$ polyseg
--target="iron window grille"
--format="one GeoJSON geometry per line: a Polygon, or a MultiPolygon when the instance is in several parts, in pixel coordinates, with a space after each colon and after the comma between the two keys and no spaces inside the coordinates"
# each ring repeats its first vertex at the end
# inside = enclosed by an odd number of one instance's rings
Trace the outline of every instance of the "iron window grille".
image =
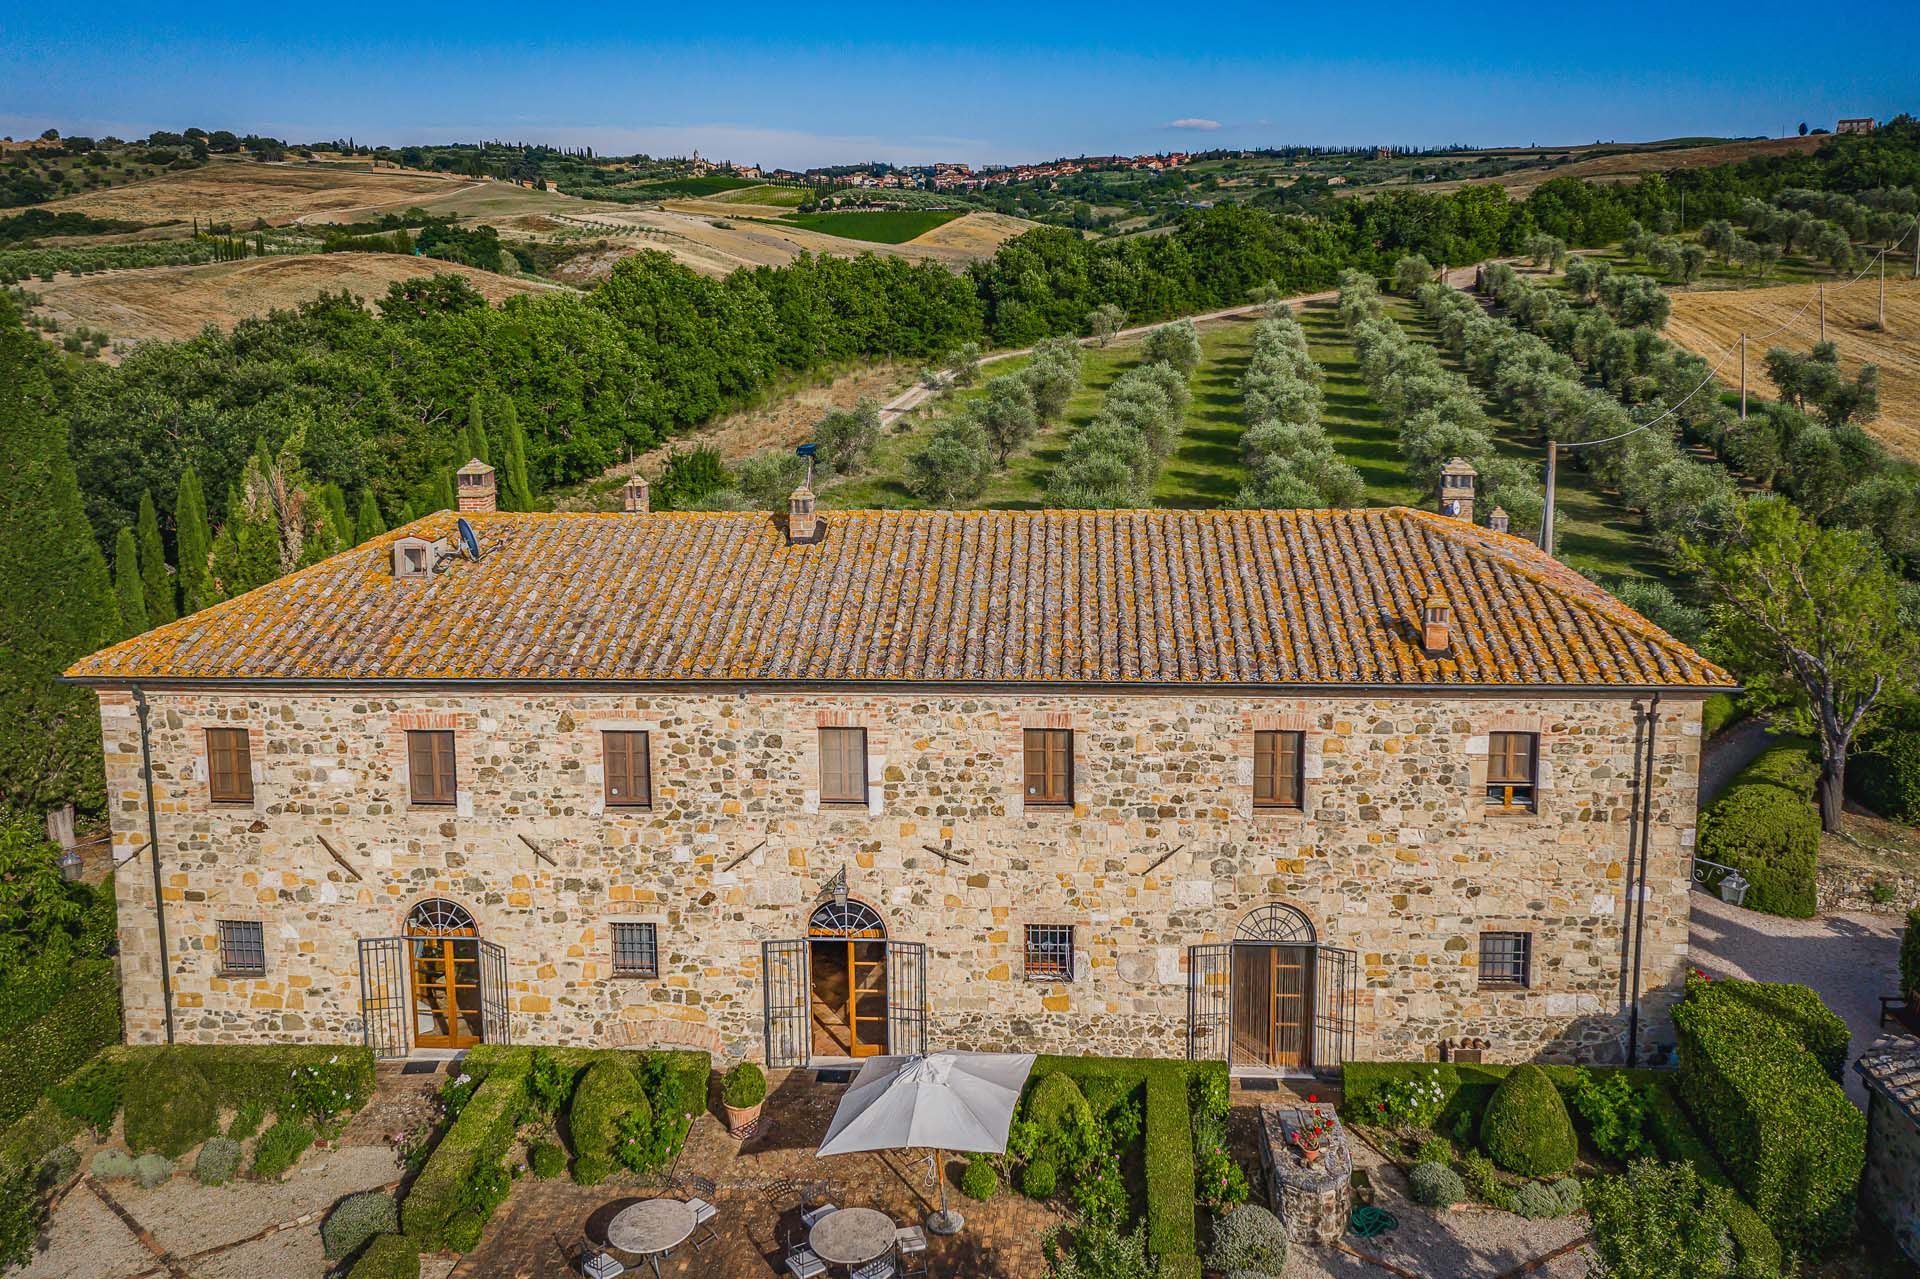
{"type": "Polygon", "coordinates": [[[652,923],[614,923],[611,927],[613,950],[613,970],[616,976],[654,978],[658,976],[658,959],[656,925],[652,923]]]}
{"type": "Polygon", "coordinates": [[[1027,924],[1025,931],[1025,976],[1030,981],[1062,982],[1074,980],[1074,925],[1027,924]]]}
{"type": "Polygon", "coordinates": [[[862,728],[824,727],[819,730],[820,798],[823,803],[867,804],[868,795],[866,730],[862,728]]]}
{"type": "Polygon", "coordinates": [[[253,799],[249,734],[245,728],[213,728],[206,730],[209,794],[211,801],[218,803],[251,803],[253,799]]]}
{"type": "Polygon", "coordinates": [[[1026,803],[1036,805],[1071,805],[1073,801],[1073,734],[1071,729],[1028,729],[1023,732],[1025,796],[1026,803]]]}
{"type": "Polygon", "coordinates": [[[1254,804],[1260,808],[1300,809],[1303,804],[1303,731],[1263,731],[1255,732],[1254,775],[1254,804]]]}
{"type": "Polygon", "coordinates": [[[1522,732],[1496,732],[1490,734],[1486,792],[1487,808],[1504,811],[1531,811],[1535,806],[1537,779],[1537,734],[1522,732]]]}
{"type": "Polygon", "coordinates": [[[263,976],[266,970],[264,950],[264,927],[261,921],[218,921],[219,968],[222,976],[263,976]]]}
{"type": "Polygon", "coordinates": [[[418,805],[454,805],[457,795],[457,781],[454,751],[456,735],[450,730],[409,730],[407,734],[411,802],[418,805]]]}
{"type": "Polygon", "coordinates": [[[603,750],[604,794],[606,805],[613,807],[650,807],[651,799],[650,775],[650,737],[646,731],[605,731],[603,735],[603,750]]]}
{"type": "Polygon", "coordinates": [[[1485,932],[1480,935],[1479,982],[1482,987],[1525,988],[1530,985],[1531,933],[1522,932],[1485,932]]]}

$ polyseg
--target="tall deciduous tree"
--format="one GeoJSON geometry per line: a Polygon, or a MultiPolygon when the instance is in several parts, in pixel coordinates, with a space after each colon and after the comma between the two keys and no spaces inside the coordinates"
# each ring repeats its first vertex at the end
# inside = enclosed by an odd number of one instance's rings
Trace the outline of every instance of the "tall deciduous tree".
{"type": "Polygon", "coordinates": [[[136,539],[133,530],[122,527],[116,538],[113,572],[114,593],[122,624],[121,637],[130,637],[144,632],[151,626],[144,598],[144,589],[136,539]]]}
{"type": "Polygon", "coordinates": [[[13,300],[0,295],[0,581],[7,585],[0,593],[0,807],[38,812],[68,801],[92,809],[104,802],[97,703],[91,691],[59,683],[58,676],[68,663],[118,638],[120,624],[106,562],[86,520],[64,429],[54,416],[53,392],[38,356],[37,341],[25,330],[13,300]]]}
{"type": "Polygon", "coordinates": [[[1718,646],[1757,701],[1777,708],[1785,721],[1817,737],[1822,763],[1819,797],[1824,828],[1838,831],[1843,807],[1846,760],[1852,742],[1880,706],[1915,685],[1916,637],[1899,607],[1899,579],[1872,540],[1855,530],[1819,528],[1779,497],[1755,498],[1740,508],[1724,544],[1707,548],[1682,542],[1681,565],[1695,572],[1715,605],[1718,646]]]}
{"type": "Polygon", "coordinates": [[[145,607],[149,623],[154,626],[163,625],[174,620],[178,614],[173,580],[169,573],[156,509],[149,492],[143,491],[139,502],[136,533],[145,607]]]}

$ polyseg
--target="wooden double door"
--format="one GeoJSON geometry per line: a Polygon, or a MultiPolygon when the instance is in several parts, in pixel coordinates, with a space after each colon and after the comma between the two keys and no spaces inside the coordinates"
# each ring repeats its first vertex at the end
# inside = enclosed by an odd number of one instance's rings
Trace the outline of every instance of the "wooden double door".
{"type": "Polygon", "coordinates": [[[812,1050],[815,1056],[868,1057],[888,1052],[888,942],[882,937],[810,937],[809,956],[812,1050]]]}
{"type": "Polygon", "coordinates": [[[1314,948],[1310,946],[1242,942],[1232,946],[1231,991],[1232,1065],[1303,1070],[1313,1067],[1314,948]]]}
{"type": "Polygon", "coordinates": [[[483,1042],[485,1023],[482,993],[480,940],[474,933],[446,931],[430,935],[409,935],[415,1043],[418,1047],[461,1049],[483,1042]]]}

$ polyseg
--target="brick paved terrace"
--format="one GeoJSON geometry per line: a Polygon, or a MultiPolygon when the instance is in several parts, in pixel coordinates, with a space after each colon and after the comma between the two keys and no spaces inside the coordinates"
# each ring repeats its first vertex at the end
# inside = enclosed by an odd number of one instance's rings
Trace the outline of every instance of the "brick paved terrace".
{"type": "MultiPolygon", "coordinates": [[[[783,1274],[784,1239],[798,1241],[805,1234],[792,1203],[778,1209],[768,1203],[762,1188],[777,1180],[830,1182],[833,1204],[880,1209],[903,1225],[921,1223],[939,1199],[925,1151],[886,1151],[819,1159],[814,1156],[847,1085],[818,1083],[810,1070],[769,1071],[770,1090],[758,1133],[743,1143],[729,1138],[715,1107],[696,1119],[677,1171],[703,1175],[716,1182],[718,1240],[696,1253],[689,1242],[661,1262],[663,1277],[751,1277],[783,1274]]],[[[556,1279],[569,1273],[555,1241],[583,1231],[598,1245],[604,1242],[607,1223],[621,1207],[661,1192],[625,1175],[593,1188],[525,1175],[493,1217],[479,1245],[451,1270],[456,1279],[556,1279]]],[[[965,1213],[966,1229],[951,1239],[928,1236],[931,1275],[1023,1279],[1044,1273],[1040,1240],[1064,1219],[1054,1209],[1006,1189],[986,1204],[967,1200],[957,1190],[964,1157],[946,1156],[949,1201],[965,1213]]],[[[615,1253],[630,1266],[645,1264],[638,1257],[615,1253]]]]}

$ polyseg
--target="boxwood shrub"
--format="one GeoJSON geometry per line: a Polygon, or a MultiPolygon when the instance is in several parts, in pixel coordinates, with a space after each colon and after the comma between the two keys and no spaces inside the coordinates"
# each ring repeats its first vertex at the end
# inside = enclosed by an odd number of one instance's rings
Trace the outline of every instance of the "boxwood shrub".
{"type": "Polygon", "coordinates": [[[1750,883],[1743,905],[1756,910],[1791,917],[1811,917],[1816,910],[1815,870],[1821,827],[1813,795],[1819,772],[1805,739],[1790,738],[1770,748],[1742,771],[1699,817],[1698,856],[1738,870],[1750,883]]]}
{"type": "Polygon", "coordinates": [[[374,1069],[372,1051],[364,1046],[324,1045],[177,1045],[128,1047],[109,1050],[124,1070],[125,1135],[132,1149],[152,1148],[175,1156],[217,1131],[218,1111],[231,1110],[261,1114],[278,1109],[294,1070],[323,1066],[340,1073],[356,1097],[364,1100],[373,1093],[374,1069]]]}
{"type": "Polygon", "coordinates": [[[384,1234],[374,1238],[365,1248],[347,1273],[347,1279],[420,1279],[420,1251],[411,1239],[402,1234],[384,1234]]]}
{"type": "Polygon", "coordinates": [[[1816,1058],[1825,1072],[1836,1081],[1843,1081],[1851,1034],[1846,1021],[1829,1009],[1811,988],[1801,984],[1730,980],[1709,981],[1697,978],[1692,985],[1690,998],[1701,1001],[1729,1000],[1753,1010],[1756,1014],[1773,1022],[1816,1058]]]}
{"type": "Polygon", "coordinates": [[[1782,1251],[1779,1241],[1758,1213],[1748,1204],[1687,1117],[1672,1088],[1662,1084],[1654,1090],[1648,1124],[1655,1145],[1667,1162],[1690,1162],[1700,1180],[1725,1190],[1724,1219],[1735,1248],[1735,1272],[1739,1279],[1777,1279],[1781,1271],[1782,1251]]]}
{"type": "Polygon", "coordinates": [[[1578,1156],[1578,1144],[1567,1107],[1549,1076],[1538,1065],[1526,1064],[1516,1067],[1497,1088],[1487,1106],[1480,1127],[1480,1146],[1498,1165],[1509,1171],[1536,1178],[1564,1173],[1572,1167],[1578,1156]]]}
{"type": "Polygon", "coordinates": [[[575,1154],[575,1177],[584,1184],[596,1184],[613,1173],[622,1120],[630,1116],[651,1119],[651,1106],[637,1076],[625,1061],[609,1057],[590,1066],[576,1088],[569,1114],[569,1127],[575,1154]]]}
{"type": "Polygon", "coordinates": [[[72,1074],[97,1053],[120,1038],[121,1028],[118,980],[112,960],[86,958],[73,964],[31,964],[0,990],[0,1125],[8,1124],[26,1114],[49,1086],[72,1074]]]}
{"type": "Polygon", "coordinates": [[[401,1204],[401,1226],[417,1251],[435,1251],[450,1246],[449,1231],[455,1227],[455,1217],[466,1205],[467,1187],[484,1165],[497,1167],[511,1144],[526,1097],[530,1051],[507,1049],[476,1061],[477,1053],[471,1053],[463,1066],[470,1073],[486,1071],[479,1086],[436,1146],[401,1204]]]}
{"type": "Polygon", "coordinates": [[[1673,1013],[1680,1043],[1679,1096],[1731,1177],[1786,1246],[1814,1252],[1843,1238],[1850,1227],[1853,1205],[1865,1158],[1865,1118],[1801,1039],[1798,1026],[1765,1013],[1766,1002],[1743,997],[1736,982],[1695,981],[1673,1013]]]}
{"type": "Polygon", "coordinates": [[[117,1056],[103,1054],[93,1059],[67,1079],[49,1088],[48,1095],[62,1111],[87,1123],[99,1134],[109,1131],[121,1105],[124,1076],[122,1063],[117,1056]]]}
{"type": "Polygon", "coordinates": [[[174,1159],[218,1132],[217,1098],[211,1081],[186,1054],[164,1054],[130,1073],[126,1084],[124,1138],[129,1149],[137,1154],[153,1150],[174,1159]]]}
{"type": "Polygon", "coordinates": [[[316,1137],[314,1130],[302,1120],[284,1117],[271,1126],[256,1142],[251,1170],[254,1176],[268,1180],[277,1179],[294,1166],[316,1137]]]}

